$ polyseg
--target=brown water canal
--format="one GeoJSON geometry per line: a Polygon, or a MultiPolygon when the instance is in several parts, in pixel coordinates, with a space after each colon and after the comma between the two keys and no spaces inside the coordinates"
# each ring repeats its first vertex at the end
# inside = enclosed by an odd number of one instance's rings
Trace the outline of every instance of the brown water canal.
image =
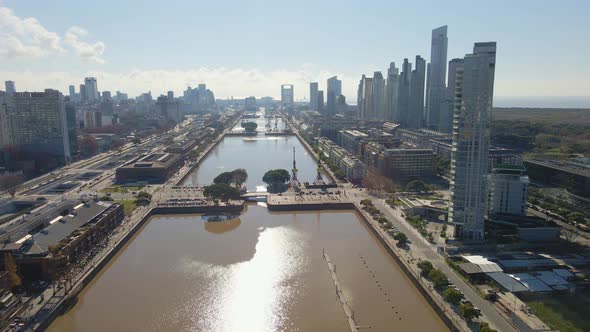
{"type": "MultiPolygon", "coordinates": [[[[350,331],[322,252],[326,251],[336,266],[337,276],[359,326],[371,327],[365,331],[447,331],[445,325],[353,211],[271,213],[261,203],[251,205],[238,217],[222,222],[207,222],[203,216],[154,216],[143,228],[80,295],[78,303],[51,325],[49,331],[336,331],[350,331]]],[[[268,146],[262,144],[260,150],[253,149],[241,164],[226,163],[225,153],[236,155],[222,142],[207,158],[192,179],[202,185],[211,180],[209,168],[222,167],[229,169],[240,167],[246,168],[249,174],[260,172],[261,164],[258,159],[268,155],[268,146]]],[[[283,153],[289,154],[290,146],[296,145],[301,154],[301,164],[311,163],[308,172],[315,173],[313,160],[303,152],[303,146],[294,138],[290,138],[283,153]]],[[[258,185],[258,179],[251,179],[251,185],[258,185]]]]}

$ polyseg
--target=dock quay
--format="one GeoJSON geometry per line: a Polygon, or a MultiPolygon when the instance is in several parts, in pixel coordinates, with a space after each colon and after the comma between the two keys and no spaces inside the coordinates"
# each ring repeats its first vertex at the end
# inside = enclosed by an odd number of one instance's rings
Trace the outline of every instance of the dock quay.
{"type": "Polygon", "coordinates": [[[354,206],[353,202],[343,195],[330,194],[316,195],[311,196],[307,195],[283,194],[284,195],[272,194],[267,197],[267,208],[271,211],[299,211],[322,210],[353,210],[354,206]]]}

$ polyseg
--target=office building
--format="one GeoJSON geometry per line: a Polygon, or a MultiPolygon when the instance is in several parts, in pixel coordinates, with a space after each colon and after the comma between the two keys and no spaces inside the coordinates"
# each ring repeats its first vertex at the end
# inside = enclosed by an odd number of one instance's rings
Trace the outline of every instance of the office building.
{"type": "Polygon", "coordinates": [[[445,81],[447,66],[447,47],[448,43],[447,32],[447,25],[432,30],[431,51],[430,63],[428,65],[428,74],[426,92],[426,117],[425,121],[428,128],[436,130],[440,130],[441,109],[448,107],[447,98],[447,91],[445,81]]]}
{"type": "Polygon", "coordinates": [[[358,158],[348,151],[342,148],[326,137],[321,137],[318,141],[318,147],[321,153],[338,167],[345,175],[348,180],[359,183],[366,175],[366,170],[365,166],[358,158]]]}
{"type": "Polygon", "coordinates": [[[44,154],[55,158],[59,161],[66,163],[70,160],[69,140],[63,95],[59,91],[47,89],[43,92],[18,92],[6,99],[2,106],[8,122],[9,134],[9,141],[24,152],[32,154],[44,154]]]}
{"type": "Polygon", "coordinates": [[[399,82],[399,71],[396,67],[394,62],[391,62],[388,70],[386,86],[386,105],[385,112],[384,121],[394,121],[395,116],[397,109],[398,88],[399,82]]]}
{"type": "Polygon", "coordinates": [[[5,89],[6,94],[11,95],[12,95],[16,92],[15,83],[14,81],[8,80],[10,81],[5,81],[5,89]]]}
{"type": "Polygon", "coordinates": [[[496,53],[496,42],[487,42],[485,43],[476,43],[473,50],[473,54],[466,55],[462,65],[456,67],[455,84],[455,102],[453,132],[453,146],[451,164],[451,202],[449,212],[449,218],[456,226],[456,235],[468,240],[480,241],[484,239],[484,225],[485,205],[487,193],[486,186],[486,178],[488,167],[488,161],[495,67],[496,53]]]}
{"type": "Polygon", "coordinates": [[[317,111],[321,113],[324,112],[325,105],[324,104],[324,92],[321,90],[319,90],[317,94],[317,111]]]}
{"type": "Polygon", "coordinates": [[[282,85],[281,86],[281,101],[282,105],[287,106],[292,106],[294,102],[294,86],[291,84],[284,84],[282,85]]]}
{"type": "Polygon", "coordinates": [[[90,102],[94,102],[99,101],[100,97],[97,86],[97,82],[96,78],[92,77],[88,77],[84,79],[84,83],[87,100],[90,102]]]}
{"type": "Polygon", "coordinates": [[[359,155],[359,144],[370,136],[366,134],[357,130],[339,130],[339,138],[340,146],[348,151],[354,155],[359,155]]]}
{"type": "Polygon", "coordinates": [[[75,87],[74,85],[69,85],[69,96],[71,101],[75,101],[76,96],[75,87]]]}
{"type": "Polygon", "coordinates": [[[389,148],[382,144],[375,142],[370,142],[364,146],[363,159],[367,167],[378,174],[386,176],[397,181],[405,182],[415,179],[434,176],[434,172],[433,159],[434,155],[431,149],[407,148],[389,148]]]}
{"type": "Polygon", "coordinates": [[[174,100],[174,93],[173,91],[169,91],[168,90],[167,95],[168,100],[174,100]]]}
{"type": "Polygon", "coordinates": [[[84,84],[81,84],[79,87],[79,98],[81,102],[86,102],[88,101],[88,97],[86,92],[86,88],[84,84]]]}
{"type": "Polygon", "coordinates": [[[68,134],[68,138],[70,151],[70,155],[73,157],[79,154],[79,150],[77,134],[79,125],[77,118],[76,111],[73,101],[69,100],[71,101],[65,103],[66,121],[68,134]]]}
{"type": "Polygon", "coordinates": [[[373,79],[373,106],[374,110],[373,115],[373,120],[384,121],[385,116],[386,100],[385,81],[383,77],[381,72],[377,71],[378,72],[374,72],[373,79]]]}
{"type": "Polygon", "coordinates": [[[524,216],[526,213],[529,178],[526,174],[526,170],[524,166],[520,165],[496,165],[488,176],[488,200],[487,207],[489,216],[497,214],[508,214],[524,216]]]}
{"type": "Polygon", "coordinates": [[[327,103],[326,112],[328,115],[332,115],[336,114],[336,107],[337,97],[342,94],[342,84],[341,80],[338,80],[336,76],[327,79],[327,103]]]}
{"type": "Polygon", "coordinates": [[[316,111],[318,111],[318,82],[311,82],[310,85],[310,109],[316,111]]]}
{"type": "Polygon", "coordinates": [[[409,62],[407,58],[405,58],[402,66],[402,70],[398,86],[398,95],[397,110],[395,114],[394,112],[394,117],[393,121],[396,122],[405,127],[407,124],[409,113],[410,85],[412,66],[409,62]]]}
{"type": "Polygon", "coordinates": [[[104,101],[110,101],[112,100],[112,96],[110,91],[104,91],[102,92],[102,96],[101,100],[104,101]]]}
{"type": "Polygon", "coordinates": [[[250,96],[250,97],[245,98],[245,103],[244,110],[250,112],[255,112],[257,109],[257,102],[255,97],[254,96],[250,96]]]}
{"type": "Polygon", "coordinates": [[[415,69],[411,72],[410,85],[410,93],[408,105],[408,111],[405,126],[409,128],[421,128],[423,123],[424,103],[425,74],[426,68],[425,60],[421,56],[416,56],[415,63],[415,69]]]}
{"type": "Polygon", "coordinates": [[[363,74],[359,84],[357,102],[359,110],[359,116],[361,120],[368,121],[374,119],[373,110],[373,85],[372,78],[367,77],[363,74]]]}
{"type": "Polygon", "coordinates": [[[116,179],[117,183],[141,182],[156,183],[163,183],[169,178],[174,175],[183,164],[185,160],[183,155],[171,153],[152,153],[144,156],[131,163],[126,164],[116,169],[116,179]]]}

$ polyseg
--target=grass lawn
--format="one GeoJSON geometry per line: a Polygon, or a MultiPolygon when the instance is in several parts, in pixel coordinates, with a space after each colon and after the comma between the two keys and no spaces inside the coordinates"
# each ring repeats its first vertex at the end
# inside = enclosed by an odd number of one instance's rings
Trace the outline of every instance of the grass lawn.
{"type": "Polygon", "coordinates": [[[113,186],[101,189],[100,192],[107,193],[126,193],[134,191],[138,191],[142,189],[144,187],[134,186],[124,186],[117,185],[113,186]]]}
{"type": "Polygon", "coordinates": [[[578,297],[569,294],[559,295],[554,294],[551,297],[543,298],[533,301],[527,302],[537,317],[547,324],[553,329],[563,332],[576,331],[590,331],[590,318],[588,314],[589,303],[578,297]]]}
{"type": "Polygon", "coordinates": [[[122,200],[116,202],[120,203],[124,205],[124,212],[126,216],[128,216],[132,214],[132,213],[137,207],[134,200],[122,200]]]}

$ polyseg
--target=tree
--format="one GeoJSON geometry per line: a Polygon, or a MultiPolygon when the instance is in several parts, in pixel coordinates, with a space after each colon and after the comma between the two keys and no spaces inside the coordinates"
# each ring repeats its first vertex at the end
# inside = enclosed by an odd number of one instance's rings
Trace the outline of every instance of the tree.
{"type": "Polygon", "coordinates": [[[0,176],[0,190],[6,190],[13,198],[15,195],[19,185],[23,182],[23,177],[20,175],[2,175],[4,176],[0,176]]]}
{"type": "Polygon", "coordinates": [[[238,189],[241,187],[243,183],[245,183],[248,177],[248,175],[245,169],[241,168],[240,169],[236,169],[231,172],[233,179],[233,181],[238,189]]]}
{"type": "Polygon", "coordinates": [[[479,325],[479,332],[497,332],[497,330],[493,329],[489,326],[489,323],[485,322],[481,322],[479,325]]]}
{"type": "Polygon", "coordinates": [[[420,180],[413,180],[406,185],[406,189],[407,191],[416,192],[426,191],[428,190],[428,186],[424,181],[420,180]]]}
{"type": "Polygon", "coordinates": [[[408,239],[405,233],[399,232],[398,232],[394,235],[394,239],[398,241],[398,245],[402,246],[408,243],[408,239]]]}
{"type": "Polygon", "coordinates": [[[232,172],[223,172],[214,178],[213,183],[216,184],[225,184],[230,185],[233,183],[234,179],[232,172]]]}
{"type": "Polygon", "coordinates": [[[458,305],[461,302],[462,296],[461,292],[453,288],[449,287],[448,288],[444,290],[443,295],[444,299],[448,302],[454,305],[458,305]]]}
{"type": "Polygon", "coordinates": [[[16,262],[12,254],[10,253],[5,253],[4,259],[5,261],[5,269],[8,273],[8,279],[10,288],[12,289],[21,285],[22,283],[20,276],[18,275],[16,262]]]}
{"type": "Polygon", "coordinates": [[[578,211],[574,211],[574,212],[569,213],[567,217],[571,220],[577,222],[582,222],[582,224],[585,220],[585,215],[582,213],[578,211]]]}
{"type": "Polygon", "coordinates": [[[262,179],[270,188],[274,192],[280,191],[281,189],[285,189],[285,184],[290,180],[290,175],[288,171],[284,169],[273,169],[275,170],[270,170],[265,173],[262,179]]]}
{"type": "Polygon", "coordinates": [[[245,131],[250,132],[256,131],[256,130],[258,126],[255,122],[242,122],[241,125],[245,130],[245,131]]]}
{"type": "Polygon", "coordinates": [[[130,141],[135,144],[140,144],[141,142],[141,138],[137,137],[135,137],[130,141]]]}
{"type": "Polygon", "coordinates": [[[108,196],[103,196],[98,199],[101,201],[114,201],[114,199],[112,197],[108,196]]]}
{"type": "Polygon", "coordinates": [[[441,270],[434,268],[429,272],[428,276],[431,281],[432,281],[436,288],[442,288],[447,286],[448,284],[448,279],[446,275],[441,270]]]}
{"type": "Polygon", "coordinates": [[[225,200],[232,199],[240,199],[240,194],[239,190],[232,186],[224,183],[216,183],[218,184],[213,184],[205,187],[203,193],[206,197],[210,197],[214,199],[221,199],[225,200]]]}
{"type": "Polygon", "coordinates": [[[460,305],[460,310],[462,317],[469,321],[480,316],[481,316],[481,314],[472,304],[468,303],[464,303],[460,305]]]}
{"type": "Polygon", "coordinates": [[[426,260],[422,261],[420,261],[417,265],[418,267],[421,271],[423,275],[428,275],[433,268],[433,266],[431,262],[426,260]]]}
{"type": "Polygon", "coordinates": [[[145,191],[141,191],[137,193],[137,198],[145,198],[149,200],[151,200],[152,196],[152,195],[145,191]]]}
{"type": "Polygon", "coordinates": [[[365,207],[369,206],[373,206],[372,200],[368,199],[364,199],[360,201],[360,204],[365,207]]]}
{"type": "Polygon", "coordinates": [[[111,145],[111,149],[116,150],[121,150],[121,149],[124,145],[125,144],[123,140],[119,138],[113,138],[111,145]]]}
{"type": "Polygon", "coordinates": [[[91,156],[95,154],[98,150],[98,144],[93,136],[87,135],[86,135],[79,139],[79,148],[82,155],[87,156],[91,156]]]}

